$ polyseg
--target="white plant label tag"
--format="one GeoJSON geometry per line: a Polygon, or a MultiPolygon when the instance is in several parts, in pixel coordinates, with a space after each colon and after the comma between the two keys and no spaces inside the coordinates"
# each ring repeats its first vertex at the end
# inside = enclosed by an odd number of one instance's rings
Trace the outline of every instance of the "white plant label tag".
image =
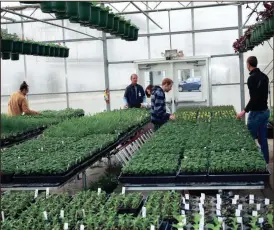
{"type": "Polygon", "coordinates": [[[4,223],[5,220],[4,211],[1,211],[2,220],[4,223]]]}
{"type": "Polygon", "coordinates": [[[242,222],[242,217],[237,217],[237,223],[241,224],[242,222]]]}
{"type": "Polygon", "coordinates": [[[221,216],[221,211],[220,210],[216,210],[216,214],[217,216],[221,216]]]}
{"type": "Polygon", "coordinates": [[[45,221],[46,220],[48,220],[47,212],[45,211],[43,213],[45,221]]]}
{"type": "Polygon", "coordinates": [[[236,199],[232,199],[232,204],[235,204],[233,205],[237,204],[237,200],[236,199]]]}
{"type": "Polygon", "coordinates": [[[221,205],[220,204],[216,204],[216,209],[221,210],[221,205]]]}
{"type": "Polygon", "coordinates": [[[49,196],[49,188],[46,188],[46,198],[50,197],[49,196]]]}
{"type": "Polygon", "coordinates": [[[183,217],[182,224],[185,225],[186,225],[186,216],[184,215],[181,216],[183,217]]]}
{"type": "Polygon", "coordinates": [[[201,193],[201,199],[205,200],[205,193],[201,193]]]}
{"type": "Polygon", "coordinates": [[[155,230],[155,226],[153,225],[151,225],[150,228],[150,230],[155,230]]]}
{"type": "Polygon", "coordinates": [[[266,197],[265,201],[265,205],[269,205],[270,203],[270,199],[267,199],[266,197]]]}
{"type": "Polygon", "coordinates": [[[252,216],[257,217],[258,216],[258,212],[256,211],[252,211],[252,216]]]}
{"type": "Polygon", "coordinates": [[[185,210],[189,210],[190,206],[189,208],[189,204],[185,204],[185,210]]]}
{"type": "Polygon", "coordinates": [[[200,210],[200,215],[204,216],[204,209],[202,207],[200,210]]]}
{"type": "Polygon", "coordinates": [[[256,207],[258,212],[261,208],[261,204],[257,204],[256,207]]]}
{"type": "Polygon", "coordinates": [[[102,194],[101,193],[101,188],[98,188],[98,195],[102,194]]]}
{"type": "Polygon", "coordinates": [[[264,218],[259,218],[258,221],[259,224],[262,224],[264,222],[264,218]]]}
{"type": "Polygon", "coordinates": [[[221,200],[221,198],[220,194],[217,194],[216,196],[217,200],[221,200]]]}
{"type": "Polygon", "coordinates": [[[146,216],[146,207],[142,207],[142,217],[145,218],[146,216]]]}
{"type": "Polygon", "coordinates": [[[64,230],[68,230],[68,223],[64,223],[64,230]]]}
{"type": "Polygon", "coordinates": [[[254,195],[252,194],[250,194],[249,197],[250,200],[254,200],[254,195]]]}
{"type": "Polygon", "coordinates": [[[189,194],[185,194],[185,199],[188,200],[190,199],[189,194]]]}
{"type": "Polygon", "coordinates": [[[86,210],[82,209],[83,216],[85,219],[85,211],[86,210]]]}
{"type": "Polygon", "coordinates": [[[203,204],[199,203],[199,208],[200,210],[203,209],[203,204]]]}
{"type": "Polygon", "coordinates": [[[221,199],[217,199],[217,204],[222,204],[222,200],[221,199]]]}
{"type": "Polygon", "coordinates": [[[186,202],[184,197],[182,197],[182,201],[184,205],[185,203],[186,202]]]}
{"type": "Polygon", "coordinates": [[[125,187],[122,187],[122,194],[125,194],[125,187]]]}
{"type": "Polygon", "coordinates": [[[200,199],[200,204],[204,205],[204,200],[202,199],[200,199]]]}
{"type": "Polygon", "coordinates": [[[242,210],[242,204],[239,204],[238,206],[238,210],[242,210]]]}
{"type": "Polygon", "coordinates": [[[240,217],[241,213],[241,210],[237,209],[236,210],[235,215],[236,217],[240,217]]]}
{"type": "Polygon", "coordinates": [[[249,200],[249,204],[254,204],[254,200],[249,200]]]}
{"type": "Polygon", "coordinates": [[[38,196],[38,189],[36,189],[35,192],[34,198],[36,199],[38,196]]]}
{"type": "Polygon", "coordinates": [[[80,230],[84,230],[84,225],[80,225],[80,230]]]}
{"type": "Polygon", "coordinates": [[[221,222],[223,222],[223,217],[218,217],[218,221],[221,222]]]}
{"type": "Polygon", "coordinates": [[[64,217],[64,212],[63,208],[60,212],[60,218],[63,219],[64,217]]]}
{"type": "Polygon", "coordinates": [[[185,215],[185,210],[181,210],[181,215],[185,215]]]}
{"type": "Polygon", "coordinates": [[[239,195],[235,195],[234,198],[234,199],[239,200],[239,195]]]}

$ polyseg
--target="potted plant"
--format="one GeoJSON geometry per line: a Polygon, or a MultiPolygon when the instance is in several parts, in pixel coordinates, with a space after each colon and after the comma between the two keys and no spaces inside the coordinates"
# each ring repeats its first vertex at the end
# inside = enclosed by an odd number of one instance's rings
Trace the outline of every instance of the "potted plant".
{"type": "Polygon", "coordinates": [[[120,36],[123,36],[125,34],[125,30],[126,26],[125,28],[126,21],[124,17],[120,16],[119,21],[118,33],[116,33],[120,36]]]}
{"type": "Polygon", "coordinates": [[[82,1],[78,2],[78,14],[79,22],[84,23],[88,23],[90,19],[91,9],[90,11],[92,4],[93,3],[87,2],[80,2],[82,1]]]}
{"type": "Polygon", "coordinates": [[[101,7],[100,8],[100,16],[99,23],[98,27],[102,30],[103,30],[107,27],[108,23],[107,25],[108,21],[108,16],[110,8],[109,7],[105,7],[103,6],[101,7]]]}
{"type": "Polygon", "coordinates": [[[38,41],[37,54],[38,56],[48,56],[46,55],[45,55],[45,51],[46,47],[44,44],[45,43],[39,42],[38,41]]]}
{"type": "Polygon", "coordinates": [[[7,60],[10,59],[10,55],[13,49],[13,42],[14,38],[13,35],[6,33],[1,30],[1,50],[2,58],[3,60],[7,60]]]}
{"type": "Polygon", "coordinates": [[[120,16],[119,15],[115,15],[113,21],[113,30],[109,32],[111,33],[109,34],[116,35],[118,33],[119,29],[119,22],[120,16]]]}
{"type": "Polygon", "coordinates": [[[19,38],[17,34],[13,34],[13,46],[12,53],[18,54],[22,54],[23,50],[23,43],[21,39],[19,38]]]}
{"type": "Polygon", "coordinates": [[[102,9],[98,6],[97,6],[96,2],[95,2],[91,4],[90,9],[90,17],[88,22],[88,26],[91,28],[98,28],[100,21],[100,15],[101,11],[99,10],[102,9]]]}
{"type": "Polygon", "coordinates": [[[39,43],[40,42],[32,41],[32,49],[31,54],[35,56],[39,55],[38,54],[38,51],[39,43]]]}
{"type": "Polygon", "coordinates": [[[26,39],[27,40],[23,40],[23,50],[22,54],[27,55],[31,55],[32,53],[32,40],[26,39]]]}
{"type": "Polygon", "coordinates": [[[40,3],[40,8],[43,13],[54,13],[53,9],[54,5],[54,2],[50,1],[45,1],[40,3]]]}
{"type": "Polygon", "coordinates": [[[106,32],[112,32],[114,28],[114,19],[115,15],[112,11],[111,13],[111,8],[108,13],[107,25],[105,29],[106,32]]]}

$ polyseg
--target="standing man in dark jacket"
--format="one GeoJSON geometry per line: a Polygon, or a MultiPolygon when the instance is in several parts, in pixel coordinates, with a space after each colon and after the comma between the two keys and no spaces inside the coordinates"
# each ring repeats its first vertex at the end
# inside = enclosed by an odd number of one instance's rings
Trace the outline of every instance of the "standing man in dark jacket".
{"type": "Polygon", "coordinates": [[[267,139],[267,127],[268,121],[270,114],[268,107],[268,100],[269,80],[267,76],[263,73],[257,67],[258,62],[256,56],[250,56],[247,60],[247,67],[250,73],[247,84],[249,89],[250,99],[247,105],[243,111],[237,115],[237,118],[240,119],[244,116],[244,114],[249,112],[248,121],[248,128],[253,138],[256,139],[258,136],[258,141],[261,147],[261,151],[262,151],[267,164],[269,163],[269,151],[267,139]]]}
{"type": "Polygon", "coordinates": [[[137,85],[138,77],[136,74],[132,74],[131,77],[131,84],[126,88],[124,96],[124,107],[127,108],[138,108],[143,107],[142,104],[146,102],[146,98],[144,90],[142,86],[138,84],[137,85]]]}
{"type": "Polygon", "coordinates": [[[172,115],[166,112],[165,92],[169,92],[172,88],[173,81],[172,80],[168,78],[164,78],[162,82],[162,86],[156,86],[152,89],[151,102],[151,121],[154,125],[154,130],[156,131],[160,126],[164,124],[169,120],[175,120],[175,119],[174,115],[172,115]]]}

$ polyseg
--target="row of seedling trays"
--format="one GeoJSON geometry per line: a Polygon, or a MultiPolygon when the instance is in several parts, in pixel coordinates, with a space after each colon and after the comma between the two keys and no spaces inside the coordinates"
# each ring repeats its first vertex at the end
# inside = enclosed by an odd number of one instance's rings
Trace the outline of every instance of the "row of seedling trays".
{"type": "Polygon", "coordinates": [[[132,24],[130,20],[127,20],[123,17],[110,11],[110,8],[101,6],[97,6],[96,2],[91,3],[91,2],[64,1],[47,1],[45,2],[41,2],[40,6],[42,12],[47,13],[54,13],[57,19],[69,19],[70,23],[78,23],[82,26],[92,28],[118,36],[127,41],[136,41],[138,38],[138,33],[139,29],[136,25],[132,24]]]}
{"type": "MultiPolygon", "coordinates": [[[[2,217],[3,224],[12,224],[13,220],[20,219],[24,222],[25,218],[32,219],[33,223],[26,223],[38,228],[46,225],[50,229],[57,226],[61,229],[159,229],[167,230],[172,229],[230,229],[235,230],[246,229],[264,229],[269,230],[273,229],[273,203],[268,199],[259,198],[252,195],[245,197],[241,197],[237,195],[229,197],[217,194],[216,197],[210,196],[206,196],[202,193],[200,197],[192,196],[188,194],[182,196],[178,193],[173,191],[169,192],[153,192],[146,198],[140,193],[133,193],[125,194],[124,188],[121,194],[114,194],[108,195],[99,188],[98,192],[94,191],[81,192],[70,198],[65,194],[53,195],[49,195],[49,191],[46,192],[46,199],[38,195],[38,191],[34,192],[35,200],[29,195],[24,198],[19,197],[24,204],[29,204],[25,207],[20,206],[13,195],[11,198],[10,203],[5,201],[5,195],[3,196],[2,217]],[[39,217],[40,215],[44,217],[44,223],[39,217]],[[27,198],[29,202],[25,202],[27,198]]],[[[2,229],[8,229],[2,224],[2,229]]]]}

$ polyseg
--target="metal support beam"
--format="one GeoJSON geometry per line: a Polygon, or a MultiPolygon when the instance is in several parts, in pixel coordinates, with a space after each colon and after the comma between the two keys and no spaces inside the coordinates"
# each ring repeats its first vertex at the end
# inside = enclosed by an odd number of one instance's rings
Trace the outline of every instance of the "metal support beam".
{"type": "MultiPolygon", "coordinates": [[[[148,50],[148,59],[151,59],[151,50],[150,47],[151,49],[150,44],[150,36],[147,36],[147,40],[148,50]]],[[[146,18],[147,31],[148,35],[150,33],[149,20],[150,19],[146,18]]],[[[147,3],[148,5],[148,2],[147,3]]]]}
{"type": "MultiPolygon", "coordinates": [[[[193,56],[197,55],[196,54],[196,50],[195,39],[195,34],[193,31],[192,36],[192,40],[193,56]]],[[[195,25],[194,27],[194,10],[192,7],[191,12],[191,28],[194,32],[195,25]]],[[[194,4],[195,3],[191,2],[191,6],[194,6],[194,4]]]]}
{"type": "Polygon", "coordinates": [[[157,26],[161,29],[163,28],[157,23],[144,11],[138,6],[133,2],[131,2],[140,12],[141,10],[141,14],[142,13],[148,18],[157,26]]]}
{"type": "Polygon", "coordinates": [[[248,22],[252,15],[255,11],[259,5],[261,3],[259,2],[258,2],[248,17],[245,22],[242,26],[241,29],[243,29],[247,22],[248,22]]]}
{"type": "Polygon", "coordinates": [[[126,4],[128,5],[120,12],[124,12],[128,7],[131,3],[126,4]]]}
{"type": "Polygon", "coordinates": [[[61,26],[57,24],[52,23],[42,20],[35,18],[22,14],[14,12],[9,10],[3,9],[1,7],[1,11],[3,11],[16,15],[26,18],[38,21],[39,22],[40,22],[54,26],[61,28],[63,28],[80,34],[93,38],[98,40],[102,40],[101,38],[97,38],[93,36],[70,28],[61,26]]]}
{"type": "Polygon", "coordinates": [[[12,18],[4,16],[1,16],[1,19],[9,20],[10,21],[15,22],[16,20],[12,18]]]}
{"type": "MultiPolygon", "coordinates": [[[[26,82],[27,80],[27,68],[26,59],[26,55],[23,55],[24,69],[24,78],[26,82]]],[[[25,39],[24,34],[24,25],[22,22],[21,25],[22,38],[25,39]]],[[[22,17],[21,18],[22,20],[22,17]]]]}
{"type": "Polygon", "coordinates": [[[26,9],[35,8],[35,9],[40,8],[40,4],[24,4],[26,5],[14,6],[8,6],[1,9],[3,9],[15,11],[21,11],[26,9]]]}
{"type": "MultiPolygon", "coordinates": [[[[242,111],[245,107],[245,93],[244,80],[245,82],[244,75],[244,66],[243,53],[241,53],[239,54],[239,58],[240,76],[240,87],[241,105],[241,109],[242,111]]],[[[240,4],[238,7],[238,37],[241,37],[243,34],[242,17],[242,7],[240,4]]]]}
{"type": "MultiPolygon", "coordinates": [[[[171,24],[170,15],[170,11],[168,11],[168,17],[169,29],[169,33],[171,33],[171,24]]],[[[172,48],[172,41],[171,34],[169,34],[170,48],[171,50],[172,48]]]]}
{"type": "MultiPolygon", "coordinates": [[[[162,2],[161,0],[154,8],[154,11],[162,2]]],[[[147,8],[147,10],[148,10],[148,9],[147,8]]]]}

